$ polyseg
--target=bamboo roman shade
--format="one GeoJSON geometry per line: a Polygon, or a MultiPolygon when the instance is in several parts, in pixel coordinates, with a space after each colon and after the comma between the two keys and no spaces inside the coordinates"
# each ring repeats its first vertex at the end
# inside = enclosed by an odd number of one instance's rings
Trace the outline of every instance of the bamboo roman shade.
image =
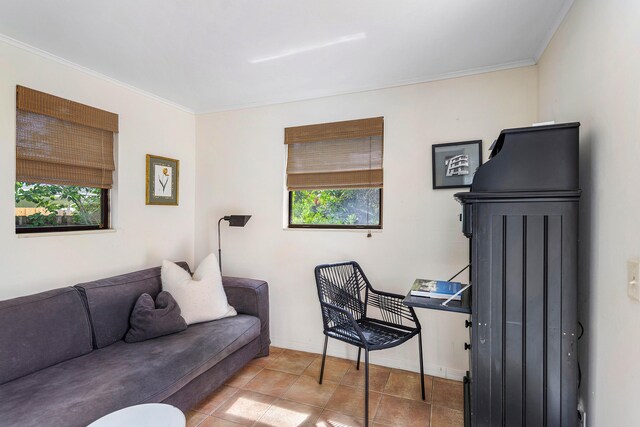
{"type": "Polygon", "coordinates": [[[288,147],[287,170],[287,186],[290,191],[301,190],[359,188],[383,188],[383,117],[285,128],[285,143],[288,147]]]}
{"type": "Polygon", "coordinates": [[[17,86],[17,95],[16,180],[26,182],[93,187],[106,189],[111,188],[115,166],[113,153],[114,149],[114,133],[118,131],[118,115],[21,86],[17,86]]]}

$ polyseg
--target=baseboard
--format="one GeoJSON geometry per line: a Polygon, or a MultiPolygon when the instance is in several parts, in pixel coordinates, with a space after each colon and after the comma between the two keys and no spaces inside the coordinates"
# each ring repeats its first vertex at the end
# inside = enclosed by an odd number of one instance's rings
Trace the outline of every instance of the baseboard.
{"type": "MultiPolygon", "coordinates": [[[[372,352],[370,357],[371,363],[392,368],[416,372],[419,372],[418,360],[412,363],[404,359],[394,357],[377,352],[372,352]]],[[[425,374],[437,377],[461,381],[466,374],[466,370],[425,363],[424,368],[425,374]]],[[[322,342],[317,345],[313,345],[307,342],[303,342],[288,340],[282,340],[272,336],[271,339],[271,344],[276,347],[321,354],[322,350],[322,342]]],[[[331,343],[328,347],[327,354],[331,356],[342,358],[355,361],[357,358],[357,348],[331,339],[331,343]]]]}

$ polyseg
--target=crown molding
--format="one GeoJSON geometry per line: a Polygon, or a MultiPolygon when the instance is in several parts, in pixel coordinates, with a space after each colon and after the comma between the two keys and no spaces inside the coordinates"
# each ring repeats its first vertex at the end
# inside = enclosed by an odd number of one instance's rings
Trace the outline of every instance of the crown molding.
{"type": "Polygon", "coordinates": [[[232,105],[225,106],[215,109],[200,111],[196,111],[196,115],[202,115],[230,111],[262,107],[266,106],[290,103],[350,94],[360,93],[406,86],[469,76],[535,65],[536,61],[532,58],[495,65],[468,69],[459,71],[396,81],[387,85],[364,87],[346,91],[322,92],[312,93],[303,97],[295,98],[290,98],[284,97],[262,102],[232,105]]]}
{"type": "Polygon", "coordinates": [[[65,59],[30,45],[1,34],[0,35],[0,41],[33,54],[71,68],[75,70],[106,81],[136,93],[160,102],[172,107],[188,113],[194,114],[194,110],[141,89],[118,80],[98,72],[65,59]]]}

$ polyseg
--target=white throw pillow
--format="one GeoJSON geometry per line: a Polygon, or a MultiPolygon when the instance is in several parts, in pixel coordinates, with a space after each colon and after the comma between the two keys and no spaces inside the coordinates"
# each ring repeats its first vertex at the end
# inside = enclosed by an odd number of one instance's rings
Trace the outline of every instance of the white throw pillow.
{"type": "Polygon", "coordinates": [[[212,253],[201,262],[192,276],[181,267],[172,262],[165,260],[162,265],[161,272],[162,290],[170,293],[179,305],[183,317],[188,325],[236,315],[235,309],[228,304],[227,298],[222,284],[222,280],[216,256],[212,253]]]}

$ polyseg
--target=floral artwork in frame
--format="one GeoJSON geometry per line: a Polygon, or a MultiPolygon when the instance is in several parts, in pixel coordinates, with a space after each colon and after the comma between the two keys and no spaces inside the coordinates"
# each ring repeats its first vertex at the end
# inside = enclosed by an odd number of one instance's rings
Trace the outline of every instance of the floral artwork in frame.
{"type": "Polygon", "coordinates": [[[178,206],[179,182],[179,160],[146,154],[146,205],[171,205],[178,206]]]}

